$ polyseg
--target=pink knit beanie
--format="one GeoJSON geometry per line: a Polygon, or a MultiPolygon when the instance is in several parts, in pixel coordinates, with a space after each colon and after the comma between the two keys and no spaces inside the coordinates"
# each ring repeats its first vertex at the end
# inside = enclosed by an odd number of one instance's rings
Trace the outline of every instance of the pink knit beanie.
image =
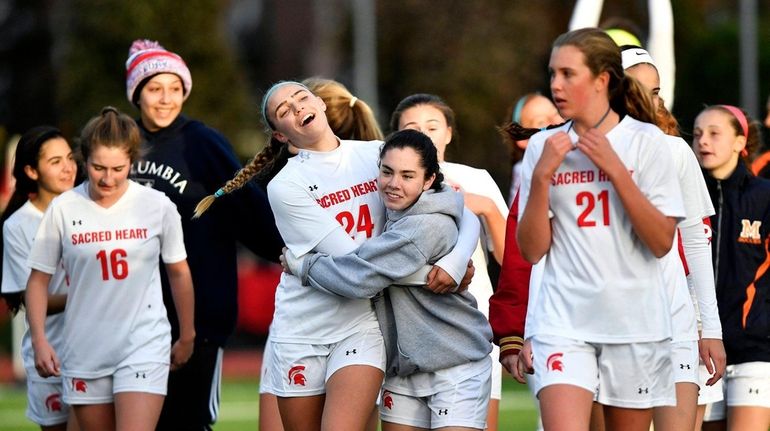
{"type": "Polygon", "coordinates": [[[156,41],[145,39],[137,39],[132,44],[129,50],[129,56],[126,62],[126,83],[127,97],[130,102],[134,104],[134,94],[139,86],[145,79],[161,73],[170,73],[178,75],[182,81],[184,89],[184,100],[188,98],[192,87],[192,81],[190,71],[181,57],[173,52],[168,51],[156,41]]]}

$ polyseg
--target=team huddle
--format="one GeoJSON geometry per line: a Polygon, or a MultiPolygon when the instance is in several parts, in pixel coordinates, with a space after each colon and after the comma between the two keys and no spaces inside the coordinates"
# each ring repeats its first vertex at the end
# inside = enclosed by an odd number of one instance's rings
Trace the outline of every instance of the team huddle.
{"type": "Polygon", "coordinates": [[[138,120],[108,106],[86,123],[75,151],[55,127],[33,127],[18,142],[13,172],[17,187],[4,214],[2,292],[12,312],[25,307],[29,324],[22,346],[28,389],[27,418],[47,430],[210,429],[218,415],[222,349],[234,329],[237,306],[236,244],[283,265],[260,378],[260,430],[497,430],[503,367],[533,391],[545,430],[709,430],[767,430],[770,425],[770,321],[767,277],[770,182],[751,172],[759,141],[758,125],[735,105],[711,105],[697,115],[691,145],[679,137],[679,125],[661,98],[660,66],[640,44],[623,45],[601,29],[590,27],[564,33],[553,42],[549,65],[551,95],[530,94],[514,104],[511,121],[498,129],[516,154],[509,207],[488,171],[446,161],[445,153],[456,132],[454,111],[438,96],[420,93],[403,98],[391,115],[391,134],[384,138],[370,108],[337,82],[316,78],[279,82],[266,91],[259,110],[270,137],[266,147],[242,168],[222,134],[180,113],[193,83],[183,59],[151,40],[134,41],[127,62],[127,98],[140,110],[138,120]],[[496,290],[487,266],[491,259],[502,267],[496,290]],[[78,159],[86,174],[77,184],[78,159]]]}

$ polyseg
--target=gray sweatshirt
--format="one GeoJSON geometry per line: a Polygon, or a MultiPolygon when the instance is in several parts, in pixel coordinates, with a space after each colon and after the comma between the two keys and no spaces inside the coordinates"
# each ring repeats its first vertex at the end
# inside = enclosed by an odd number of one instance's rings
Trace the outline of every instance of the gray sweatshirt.
{"type": "Polygon", "coordinates": [[[372,298],[386,345],[388,362],[386,375],[407,376],[416,372],[431,372],[482,359],[490,353],[492,332],[486,317],[477,308],[475,298],[468,292],[438,295],[422,287],[395,286],[393,282],[410,275],[427,264],[433,264],[452,249],[457,239],[459,220],[463,212],[463,197],[445,186],[440,192],[426,191],[413,206],[403,211],[388,211],[384,233],[367,241],[355,253],[334,257],[323,254],[309,254],[303,259],[300,277],[304,284],[326,292],[350,298],[372,298]]]}

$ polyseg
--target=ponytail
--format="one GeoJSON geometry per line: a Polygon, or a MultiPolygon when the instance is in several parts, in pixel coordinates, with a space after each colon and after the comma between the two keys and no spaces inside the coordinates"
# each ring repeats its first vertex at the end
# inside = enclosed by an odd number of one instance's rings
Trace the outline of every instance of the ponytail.
{"type": "Polygon", "coordinates": [[[665,106],[662,98],[658,98],[658,105],[655,113],[656,115],[655,124],[667,135],[679,137],[681,136],[678,121],[665,106]]]}
{"type": "Polygon", "coordinates": [[[621,79],[617,94],[611,95],[610,103],[612,107],[621,117],[627,114],[640,121],[649,123],[656,124],[656,109],[650,95],[636,79],[629,75],[624,75],[621,79]]]}

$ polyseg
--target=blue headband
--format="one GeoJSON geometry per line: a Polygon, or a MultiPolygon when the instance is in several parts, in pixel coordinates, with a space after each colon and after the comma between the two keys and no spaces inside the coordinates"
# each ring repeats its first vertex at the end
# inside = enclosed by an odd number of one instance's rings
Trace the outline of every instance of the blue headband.
{"type": "Polygon", "coordinates": [[[512,116],[512,122],[519,124],[521,124],[521,115],[523,108],[527,101],[532,97],[536,95],[540,95],[539,91],[534,93],[530,93],[525,95],[518,99],[515,105],[512,116]]]}
{"type": "Polygon", "coordinates": [[[299,82],[293,81],[280,81],[271,87],[270,87],[263,97],[261,105],[261,111],[263,123],[269,128],[273,131],[273,128],[268,120],[267,109],[267,105],[268,101],[272,95],[277,89],[286,85],[291,84],[297,85],[305,89],[312,94],[312,91],[305,85],[299,82]]]}

